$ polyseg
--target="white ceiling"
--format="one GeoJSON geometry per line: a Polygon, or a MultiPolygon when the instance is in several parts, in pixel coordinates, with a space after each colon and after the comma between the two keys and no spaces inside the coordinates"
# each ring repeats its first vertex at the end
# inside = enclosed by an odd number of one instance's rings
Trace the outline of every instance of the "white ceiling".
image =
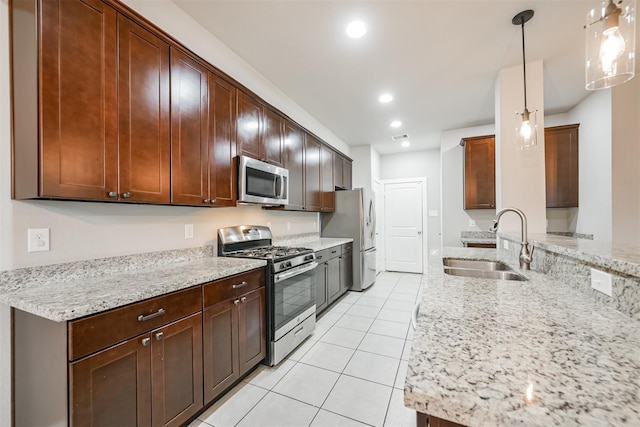
{"type": "Polygon", "coordinates": [[[389,0],[360,1],[270,0],[249,1],[229,0],[172,0],[242,58],[349,145],[372,144],[380,154],[406,151],[390,139],[393,134],[408,133],[411,140],[410,151],[439,147],[441,131],[494,122],[494,88],[499,69],[521,64],[521,29],[511,23],[512,16],[524,9],[533,9],[536,15],[525,26],[527,61],[544,60],[545,114],[566,112],[589,94],[584,88],[584,17],[593,4],[585,0],[421,1],[389,0]],[[346,24],[355,19],[365,20],[369,32],[361,39],[349,39],[345,33],[346,24]],[[386,90],[396,97],[390,104],[380,104],[376,98],[386,90]],[[395,119],[403,121],[402,128],[393,129],[388,125],[395,119]]]}

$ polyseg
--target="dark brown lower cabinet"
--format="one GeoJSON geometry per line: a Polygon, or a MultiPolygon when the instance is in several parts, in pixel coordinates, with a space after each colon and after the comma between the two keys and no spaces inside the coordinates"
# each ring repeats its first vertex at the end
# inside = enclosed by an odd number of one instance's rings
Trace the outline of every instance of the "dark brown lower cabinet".
{"type": "Polygon", "coordinates": [[[178,426],[185,422],[203,406],[202,387],[202,315],[198,313],[129,340],[72,363],[70,367],[71,401],[71,425],[76,426],[104,426],[127,425],[178,426]]]}
{"type": "Polygon", "coordinates": [[[206,405],[221,394],[239,378],[263,360],[266,356],[266,326],[265,303],[265,288],[263,286],[248,293],[219,302],[204,309],[204,391],[206,405]]]}

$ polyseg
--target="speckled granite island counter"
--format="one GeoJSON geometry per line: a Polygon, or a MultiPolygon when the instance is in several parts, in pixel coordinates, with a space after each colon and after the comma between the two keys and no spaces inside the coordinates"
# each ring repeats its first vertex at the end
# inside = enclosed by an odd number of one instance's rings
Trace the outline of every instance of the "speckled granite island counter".
{"type": "Polygon", "coordinates": [[[267,261],[249,259],[213,257],[213,246],[199,248],[151,253],[20,269],[0,272],[0,302],[38,316],[58,322],[71,320],[222,278],[265,266],[267,261]]]}
{"type": "Polygon", "coordinates": [[[297,235],[280,238],[274,238],[274,244],[286,246],[298,246],[312,249],[316,252],[348,243],[353,242],[353,238],[331,238],[321,237],[316,233],[311,233],[309,234],[297,235]]]}
{"type": "Polygon", "coordinates": [[[442,257],[496,260],[498,256],[495,249],[458,249],[444,249],[441,256],[431,258],[428,271],[429,280],[422,292],[422,300],[405,385],[405,404],[421,413],[469,426],[640,426],[640,323],[614,309],[602,305],[586,294],[544,274],[533,271],[524,273],[528,280],[524,282],[457,277],[443,274],[442,257]]]}

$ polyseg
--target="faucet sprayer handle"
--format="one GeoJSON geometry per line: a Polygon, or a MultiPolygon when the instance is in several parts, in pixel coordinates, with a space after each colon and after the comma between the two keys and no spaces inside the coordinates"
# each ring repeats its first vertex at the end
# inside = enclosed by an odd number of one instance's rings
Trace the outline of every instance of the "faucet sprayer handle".
{"type": "Polygon", "coordinates": [[[498,229],[499,223],[497,220],[494,220],[492,225],[490,227],[488,231],[494,233],[496,233],[498,229]]]}

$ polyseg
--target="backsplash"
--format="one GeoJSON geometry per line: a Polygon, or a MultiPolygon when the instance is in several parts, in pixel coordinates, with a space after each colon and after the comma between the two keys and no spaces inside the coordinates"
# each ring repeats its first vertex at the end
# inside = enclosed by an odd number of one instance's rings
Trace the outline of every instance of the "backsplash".
{"type": "MultiPolygon", "coordinates": [[[[616,310],[636,320],[640,320],[640,277],[633,276],[608,268],[596,263],[596,257],[591,263],[587,259],[589,254],[581,253],[579,259],[566,254],[560,254],[535,245],[531,269],[546,274],[552,278],[570,286],[589,296],[599,304],[616,310]],[[591,287],[591,267],[612,275],[612,297],[598,291],[591,287]]],[[[505,249],[503,243],[504,236],[500,235],[498,249],[498,255],[499,259],[512,263],[518,264],[520,245],[519,239],[513,240],[509,239],[509,249],[505,249]]]]}

